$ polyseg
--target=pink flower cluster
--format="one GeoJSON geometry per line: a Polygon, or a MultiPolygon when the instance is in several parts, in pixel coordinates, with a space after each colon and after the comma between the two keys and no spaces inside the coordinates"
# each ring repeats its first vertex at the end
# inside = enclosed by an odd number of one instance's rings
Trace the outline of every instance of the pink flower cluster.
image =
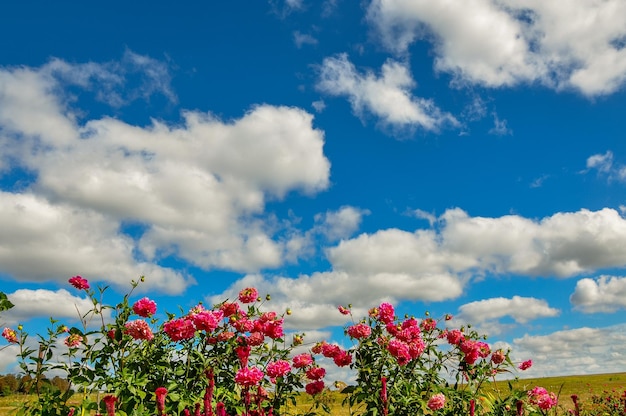
{"type": "MultiPolygon", "coordinates": [[[[395,312],[393,306],[388,303],[381,303],[380,307],[370,310],[370,316],[385,325],[386,332],[388,333],[388,337],[381,337],[378,341],[396,360],[398,364],[402,366],[419,357],[425,349],[426,345],[422,337],[422,330],[420,327],[420,322],[416,319],[411,317],[406,319],[400,323],[395,323],[395,312]]],[[[431,332],[436,326],[436,321],[423,321],[422,328],[431,332]]]]}
{"type": "Polygon", "coordinates": [[[442,409],[445,405],[445,403],[446,399],[444,394],[442,393],[437,393],[430,397],[430,398],[427,403],[427,407],[432,410],[434,411],[442,409]]]}
{"type": "Polygon", "coordinates": [[[350,365],[352,362],[352,356],[349,351],[343,349],[335,344],[330,344],[325,341],[321,341],[323,342],[317,343],[312,349],[313,354],[322,354],[324,357],[333,359],[333,361],[337,366],[342,367],[350,365]]]}
{"type": "Polygon", "coordinates": [[[10,328],[6,327],[5,327],[2,332],[2,337],[3,337],[10,343],[18,343],[17,335],[16,331],[10,328]]]}
{"type": "Polygon", "coordinates": [[[75,333],[70,335],[64,340],[65,345],[69,347],[70,348],[77,348],[80,346],[83,341],[83,336],[79,334],[75,333]]]}
{"type": "Polygon", "coordinates": [[[259,295],[257,289],[253,288],[245,288],[239,292],[239,301],[245,304],[254,302],[258,299],[259,295]]]}
{"type": "Polygon", "coordinates": [[[124,332],[131,336],[133,339],[140,340],[144,340],[151,341],[154,337],[154,336],[147,322],[140,320],[133,320],[135,321],[130,321],[125,324],[125,328],[124,332]]]}
{"type": "Polygon", "coordinates": [[[536,387],[527,392],[530,403],[537,405],[541,409],[545,411],[548,410],[557,405],[558,402],[555,394],[551,392],[548,392],[545,388],[541,387],[536,387]]]}
{"type": "Polygon", "coordinates": [[[142,317],[149,317],[155,314],[157,306],[155,302],[146,297],[144,297],[133,304],[132,308],[134,312],[138,315],[142,317]]]}
{"type": "Polygon", "coordinates": [[[532,360],[529,359],[529,360],[524,361],[520,364],[518,368],[523,371],[526,370],[532,366],[532,360]]]}
{"type": "Polygon", "coordinates": [[[68,280],[71,285],[77,289],[82,290],[86,290],[90,288],[90,286],[87,280],[78,275],[73,277],[72,277],[68,280]]]}

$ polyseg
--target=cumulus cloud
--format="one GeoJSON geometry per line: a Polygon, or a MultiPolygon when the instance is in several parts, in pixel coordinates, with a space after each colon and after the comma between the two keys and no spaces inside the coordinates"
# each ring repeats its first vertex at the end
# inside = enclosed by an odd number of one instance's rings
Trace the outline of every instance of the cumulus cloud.
{"type": "Polygon", "coordinates": [[[118,224],[96,211],[60,203],[52,203],[43,197],[28,193],[14,193],[0,192],[0,227],[4,230],[0,237],[0,259],[2,273],[10,275],[18,280],[39,281],[53,280],[65,281],[73,275],[80,273],[95,280],[105,280],[124,286],[141,275],[149,276],[147,287],[173,293],[180,291],[191,282],[189,278],[174,270],[161,267],[155,264],[138,261],[132,257],[134,243],[131,238],[119,233],[118,224]]]}
{"type": "Polygon", "coordinates": [[[615,372],[615,368],[624,368],[626,364],[626,357],[623,346],[626,341],[626,324],[602,328],[590,328],[586,327],[559,331],[546,335],[540,335],[536,336],[526,335],[513,341],[514,359],[521,361],[529,358],[533,360],[533,367],[524,372],[524,376],[533,377],[542,377],[556,374],[563,375],[571,375],[609,373],[615,372]]]}
{"type": "Polygon", "coordinates": [[[499,321],[503,318],[510,318],[516,323],[521,324],[525,324],[535,319],[547,317],[554,317],[559,315],[560,311],[549,306],[545,300],[528,297],[513,296],[512,298],[506,298],[502,297],[485,299],[468,303],[459,307],[459,312],[454,318],[452,322],[452,326],[457,326],[470,323],[480,328],[479,332],[483,332],[492,335],[501,332],[511,325],[499,321]]]}
{"type": "Polygon", "coordinates": [[[349,237],[358,230],[363,216],[369,214],[369,210],[364,210],[349,206],[345,206],[336,211],[329,211],[323,214],[318,214],[314,217],[317,223],[315,231],[322,234],[330,241],[334,241],[349,237]]]}
{"type": "MultiPolygon", "coordinates": [[[[238,119],[224,121],[208,113],[185,111],[182,123],[171,126],[155,120],[148,126],[136,126],[108,117],[78,121],[64,94],[64,80],[55,73],[71,74],[76,69],[70,64],[55,60],[41,68],[0,68],[0,150],[0,166],[5,171],[18,167],[32,173],[33,181],[18,193],[6,189],[0,195],[5,231],[0,238],[4,260],[0,271],[21,280],[65,279],[75,273],[127,282],[143,273],[150,276],[149,286],[173,293],[182,291],[193,280],[157,264],[164,257],[177,256],[205,269],[220,268],[250,272],[282,265],[289,241],[274,241],[276,231],[263,219],[266,200],[283,198],[291,191],[313,194],[328,187],[330,165],[323,153],[324,134],[312,126],[313,116],[299,108],[258,105],[238,119]],[[127,224],[136,224],[142,232],[131,237],[122,231],[127,224]]],[[[143,71],[160,73],[161,67],[154,69],[150,60],[133,54],[130,59],[143,71]]],[[[84,83],[94,83],[102,78],[90,75],[111,70],[91,64],[84,83]]]]}
{"type": "Polygon", "coordinates": [[[556,3],[537,0],[526,1],[516,0],[474,0],[460,4],[449,2],[432,2],[425,0],[373,0],[368,7],[367,19],[376,30],[383,44],[396,53],[406,53],[413,42],[420,39],[426,39],[434,43],[436,70],[450,73],[455,76],[456,82],[477,84],[496,87],[538,82],[555,89],[574,89],[588,96],[594,96],[612,93],[623,87],[626,77],[626,50],[620,41],[626,36],[626,28],[621,17],[626,14],[626,4],[620,0],[610,0],[601,2],[569,0],[556,3]]]}
{"type": "MultiPolygon", "coordinates": [[[[90,311],[92,310],[94,305],[89,298],[73,295],[65,289],[54,291],[42,289],[33,290],[27,289],[21,289],[7,295],[8,299],[15,305],[13,309],[3,312],[2,318],[9,325],[14,325],[28,320],[32,318],[47,317],[51,317],[58,320],[67,319],[77,322],[90,311]]],[[[110,316],[110,310],[103,310],[103,317],[106,321],[110,316]]]]}
{"type": "MultiPolygon", "coordinates": [[[[215,301],[226,296],[235,297],[237,290],[247,286],[257,286],[263,293],[272,293],[272,301],[302,312],[294,316],[291,324],[295,327],[312,328],[341,324],[346,320],[334,312],[337,305],[354,304],[356,316],[363,316],[369,308],[381,302],[421,301],[434,302],[459,298],[471,277],[492,274],[513,274],[527,276],[568,278],[590,270],[626,266],[626,221],[614,209],[560,213],[538,220],[512,215],[494,218],[472,217],[460,209],[450,209],[434,220],[429,229],[419,229],[413,232],[396,229],[381,230],[342,240],[336,245],[325,250],[332,270],[294,277],[251,275],[233,284],[230,290],[215,297],[215,301]]],[[[551,307],[543,299],[517,297],[497,298],[471,303],[461,307],[457,320],[483,323],[488,332],[495,334],[508,328],[510,319],[519,325],[538,318],[558,316],[559,310],[551,307]]]]}
{"type": "Polygon", "coordinates": [[[590,278],[585,278],[578,281],[575,288],[574,292],[570,297],[570,301],[575,308],[586,313],[607,312],[614,312],[620,309],[626,308],[626,277],[610,276],[603,275],[594,279],[590,278]]]}
{"type": "Polygon", "coordinates": [[[406,128],[417,127],[427,130],[435,131],[446,125],[458,125],[457,121],[451,114],[442,112],[431,100],[414,97],[410,91],[416,86],[406,65],[397,61],[389,60],[382,66],[380,76],[370,71],[361,74],[349,60],[347,54],[342,54],[324,59],[320,69],[317,89],[329,95],[348,97],[353,110],[357,115],[362,116],[367,112],[379,118],[387,126],[406,128]]]}
{"type": "Polygon", "coordinates": [[[626,265],[626,250],[620,246],[626,241],[626,221],[613,209],[606,208],[598,211],[581,210],[577,212],[555,214],[537,221],[514,215],[509,215],[497,218],[471,217],[461,210],[449,210],[441,216],[444,226],[441,232],[442,242],[441,247],[451,254],[450,258],[456,259],[460,266],[498,273],[510,273],[524,275],[566,277],[601,268],[618,267],[626,265]]]}

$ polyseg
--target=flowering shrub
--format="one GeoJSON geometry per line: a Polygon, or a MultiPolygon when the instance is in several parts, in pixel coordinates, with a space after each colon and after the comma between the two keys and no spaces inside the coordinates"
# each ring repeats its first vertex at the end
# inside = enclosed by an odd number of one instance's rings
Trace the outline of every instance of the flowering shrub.
{"type": "MultiPolygon", "coordinates": [[[[291,342],[285,338],[282,314],[260,311],[263,302],[254,288],[243,289],[237,300],[223,302],[208,310],[201,303],[179,317],[167,312],[167,320],[161,324],[154,318],[157,308],[156,302],[144,297],[130,305],[131,290],[115,307],[102,302],[106,288],[93,290],[85,278],[75,276],[68,280],[71,285],[87,294],[93,301],[93,309],[81,317],[82,328],[68,327],[53,320],[46,338],[39,336],[39,349],[28,348],[27,332],[6,328],[1,336],[20,346],[19,360],[22,370],[31,376],[37,400],[18,410],[17,415],[58,415],[100,413],[110,415],[192,414],[197,415],[278,415],[288,400],[294,401],[301,388],[314,395],[324,390],[323,372],[310,354],[299,354],[292,358],[294,348],[303,343],[303,334],[297,334],[291,342]],[[39,389],[50,371],[64,371],[71,388],[64,392],[39,389]],[[74,391],[82,394],[82,402],[75,409],[67,404],[74,391]],[[113,313],[110,323],[104,317],[108,311],[113,313]],[[60,356],[59,362],[52,361],[60,356]]],[[[132,290],[140,283],[132,282],[132,290]]]]}
{"type": "MultiPolygon", "coordinates": [[[[439,320],[426,316],[422,319],[411,317],[398,318],[392,305],[386,302],[370,310],[368,316],[346,327],[345,333],[354,343],[349,349],[324,341],[317,343],[307,352],[295,351],[303,342],[303,334],[295,334],[288,342],[283,329],[283,315],[262,310],[264,302],[255,288],[243,288],[236,300],[227,300],[209,309],[200,304],[179,315],[168,313],[164,323],[156,319],[157,304],[146,296],[130,305],[130,296],[140,282],[132,282],[132,290],[116,305],[106,305],[103,301],[106,288],[92,289],[86,279],[76,276],[68,280],[70,284],[91,298],[94,308],[81,317],[81,327],[68,327],[54,320],[46,336],[38,335],[38,349],[29,348],[28,334],[21,329],[4,328],[2,335],[8,342],[19,345],[20,367],[30,377],[37,399],[16,412],[18,416],[87,414],[128,415],[155,415],[256,416],[282,414],[288,401],[294,403],[302,391],[316,399],[306,415],[314,415],[314,408],[330,412],[320,393],[324,392],[326,371],[319,363],[328,362],[339,367],[349,367],[356,372],[356,385],[345,387],[346,404],[363,415],[488,415],[544,415],[557,405],[556,396],[539,386],[529,391],[514,391],[511,386],[503,397],[481,390],[482,385],[500,373],[517,371],[506,350],[493,350],[483,337],[469,327],[445,328],[450,314],[439,320]],[[47,372],[64,371],[71,386],[65,392],[41,388],[47,372]],[[78,406],[68,406],[68,400],[75,392],[81,393],[82,400],[78,406]]],[[[351,308],[339,306],[339,313],[352,317],[351,308]]],[[[520,371],[530,368],[532,360],[518,364],[520,371]]]]}
{"type": "MultiPolygon", "coordinates": [[[[515,367],[509,356],[509,351],[492,350],[483,337],[468,327],[457,329],[442,328],[439,321],[427,316],[420,320],[413,317],[397,318],[392,304],[383,303],[369,311],[368,317],[347,327],[345,333],[354,341],[354,346],[343,354],[353,357],[351,367],[357,372],[356,385],[343,389],[348,395],[346,400],[351,408],[364,409],[366,415],[411,415],[416,414],[473,415],[478,411],[482,414],[515,414],[517,402],[524,405],[523,398],[530,405],[540,402],[543,406],[547,401],[538,394],[524,398],[523,393],[510,390],[504,398],[494,397],[486,400],[480,388],[486,381],[494,380],[497,374],[514,371],[515,367]],[[482,408],[475,408],[478,402],[482,408]]],[[[339,313],[351,316],[350,308],[340,306],[339,313]]],[[[533,364],[529,360],[520,364],[519,368],[525,370],[533,364]]],[[[323,352],[329,346],[323,345],[320,349],[325,356],[333,356],[323,352]]],[[[442,321],[449,321],[452,316],[446,315],[442,321]]]]}

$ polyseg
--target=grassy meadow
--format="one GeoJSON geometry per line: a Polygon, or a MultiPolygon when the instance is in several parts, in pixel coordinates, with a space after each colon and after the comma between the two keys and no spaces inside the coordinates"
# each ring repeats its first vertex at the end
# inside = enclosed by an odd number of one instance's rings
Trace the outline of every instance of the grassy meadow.
{"type": "MultiPolygon", "coordinates": [[[[559,404],[564,411],[559,414],[565,414],[565,410],[573,408],[570,396],[576,393],[582,403],[588,402],[593,395],[601,395],[606,392],[615,392],[619,394],[626,390],[626,373],[614,373],[590,375],[523,379],[512,381],[513,386],[518,388],[531,389],[537,385],[559,394],[559,404]]],[[[342,406],[344,395],[337,391],[330,391],[325,393],[324,401],[331,407],[333,416],[341,416],[358,415],[358,409],[351,409],[342,406]]],[[[24,401],[29,400],[29,396],[19,395],[14,395],[6,397],[0,397],[0,416],[10,416],[24,401]]],[[[288,409],[288,414],[301,414],[312,408],[312,399],[304,393],[298,402],[297,407],[288,409]]],[[[507,381],[501,381],[484,386],[490,390],[499,390],[505,394],[508,390],[507,381]]]]}

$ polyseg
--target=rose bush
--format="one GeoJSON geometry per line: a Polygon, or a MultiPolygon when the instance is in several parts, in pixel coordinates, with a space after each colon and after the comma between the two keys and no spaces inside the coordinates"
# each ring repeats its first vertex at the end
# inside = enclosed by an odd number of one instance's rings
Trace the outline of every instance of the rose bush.
{"type": "MultiPolygon", "coordinates": [[[[284,314],[263,310],[269,295],[263,300],[255,288],[242,289],[237,300],[226,300],[207,309],[201,304],[178,314],[166,312],[167,319],[160,323],[156,316],[158,305],[146,296],[131,304],[132,292],[142,282],[132,282],[132,288],[116,306],[103,303],[107,287],[93,289],[85,278],[75,276],[68,280],[77,290],[84,291],[92,301],[94,308],[80,317],[81,327],[68,327],[53,319],[46,336],[38,335],[37,348],[29,347],[28,332],[6,328],[1,335],[9,342],[20,346],[19,361],[23,372],[29,376],[38,398],[17,411],[17,415],[84,415],[88,414],[127,415],[278,415],[304,391],[317,399],[325,389],[326,369],[320,363],[353,369],[357,383],[342,390],[352,414],[375,415],[476,415],[545,414],[556,406],[556,395],[538,387],[527,392],[514,390],[509,382],[505,390],[491,389],[488,394],[480,387],[500,374],[529,368],[533,363],[529,359],[516,366],[509,357],[510,351],[493,350],[484,337],[469,327],[448,328],[449,314],[438,320],[427,315],[420,319],[413,316],[397,317],[391,304],[383,303],[369,311],[368,316],[348,325],[344,332],[353,343],[350,349],[323,340],[302,353],[304,334],[295,334],[288,341],[283,328],[284,314]],[[60,372],[70,382],[66,392],[44,388],[47,374],[60,372]],[[70,406],[68,401],[77,392],[82,400],[78,406],[70,406]]],[[[315,400],[305,415],[314,415],[316,410],[331,412],[323,400],[315,400]]],[[[339,306],[339,313],[352,318],[351,307],[339,306]]]]}

